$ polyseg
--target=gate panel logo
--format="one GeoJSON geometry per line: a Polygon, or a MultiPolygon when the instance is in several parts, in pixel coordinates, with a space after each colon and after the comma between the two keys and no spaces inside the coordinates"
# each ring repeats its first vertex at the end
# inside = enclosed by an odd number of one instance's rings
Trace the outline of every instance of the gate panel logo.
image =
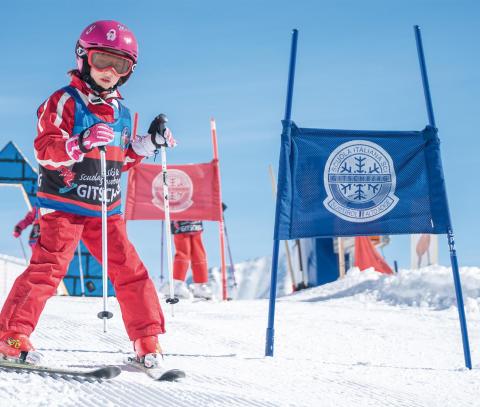
{"type": "Polygon", "coordinates": [[[331,153],[326,163],[324,171],[324,184],[327,196],[323,203],[326,209],[338,217],[349,222],[362,223],[378,219],[385,215],[395,207],[399,200],[394,194],[396,186],[396,177],[393,162],[390,156],[383,148],[376,144],[365,140],[355,140],[340,145],[331,153]]]}
{"type": "MultiPolygon", "coordinates": [[[[193,184],[192,180],[186,172],[178,169],[168,169],[167,182],[169,197],[169,206],[170,212],[175,213],[185,211],[193,205],[192,197],[193,195],[193,184]]],[[[159,173],[152,182],[152,203],[158,208],[164,211],[163,184],[163,174],[159,173]]]]}

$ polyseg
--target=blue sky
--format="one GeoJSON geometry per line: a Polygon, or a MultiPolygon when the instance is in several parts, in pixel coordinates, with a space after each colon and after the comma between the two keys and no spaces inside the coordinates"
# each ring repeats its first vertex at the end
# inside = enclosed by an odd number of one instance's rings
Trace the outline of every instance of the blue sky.
{"type": "MultiPolygon", "coordinates": [[[[37,107],[54,91],[68,83],[66,72],[75,65],[74,47],[81,30],[92,21],[100,19],[117,19],[134,30],[140,45],[139,65],[133,76],[121,90],[131,111],[139,111],[139,131],[145,131],[152,118],[160,112],[167,114],[179,147],[169,154],[170,163],[206,162],[212,157],[208,118],[214,116],[217,121],[224,201],[230,206],[225,215],[235,262],[271,254],[274,212],[268,169],[270,163],[277,169],[281,126],[284,111],[291,29],[299,28],[297,71],[293,105],[293,119],[303,127],[400,130],[419,130],[428,124],[415,45],[413,24],[421,27],[437,124],[441,140],[445,173],[460,265],[480,265],[478,243],[480,190],[475,176],[480,162],[478,155],[480,144],[476,122],[479,115],[480,73],[479,55],[480,17],[478,2],[457,0],[375,1],[174,1],[90,1],[72,2],[60,1],[28,2],[19,0],[2,5],[2,61],[0,71],[0,149],[12,138],[32,162],[37,107]]],[[[2,188],[0,207],[0,252],[21,256],[20,245],[10,236],[13,227],[26,211],[20,192],[12,188],[2,188]]],[[[129,235],[153,275],[159,270],[160,222],[140,222],[129,223],[129,235]]],[[[398,260],[400,267],[409,266],[409,245],[407,237],[393,237],[392,243],[384,252],[389,261],[398,260]]],[[[219,263],[218,225],[208,223],[204,235],[211,266],[219,263]]],[[[440,239],[441,264],[449,263],[446,239],[440,239]]]]}

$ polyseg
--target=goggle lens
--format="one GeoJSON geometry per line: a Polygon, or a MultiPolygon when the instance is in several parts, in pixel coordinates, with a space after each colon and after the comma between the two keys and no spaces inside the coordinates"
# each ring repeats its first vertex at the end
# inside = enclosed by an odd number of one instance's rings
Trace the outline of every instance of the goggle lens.
{"type": "Polygon", "coordinates": [[[104,71],[108,69],[113,68],[117,74],[117,75],[122,76],[129,74],[132,69],[133,63],[131,59],[124,57],[115,54],[97,50],[89,51],[88,58],[89,64],[99,70],[104,71]]]}

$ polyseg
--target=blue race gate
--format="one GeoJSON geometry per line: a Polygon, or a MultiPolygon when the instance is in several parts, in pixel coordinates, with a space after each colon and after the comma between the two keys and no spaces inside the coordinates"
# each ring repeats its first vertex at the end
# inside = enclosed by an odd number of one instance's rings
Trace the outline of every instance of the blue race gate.
{"type": "Polygon", "coordinates": [[[304,238],[423,233],[447,234],[463,344],[465,364],[468,369],[472,366],[460,278],[440,153],[440,143],[434,118],[419,27],[415,26],[415,34],[429,122],[425,129],[418,131],[389,131],[343,130],[302,128],[291,121],[291,114],[298,31],[293,29],[286,107],[281,142],[273,249],[269,312],[265,356],[273,356],[274,324],[279,241],[304,238]]]}

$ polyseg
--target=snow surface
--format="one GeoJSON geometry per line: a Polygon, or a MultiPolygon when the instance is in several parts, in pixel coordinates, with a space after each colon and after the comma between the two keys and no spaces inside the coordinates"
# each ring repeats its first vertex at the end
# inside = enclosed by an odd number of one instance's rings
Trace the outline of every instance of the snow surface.
{"type": "MultiPolygon", "coordinates": [[[[0,406],[276,406],[480,406],[480,337],[479,332],[480,268],[461,268],[474,368],[471,372],[465,368],[452,278],[448,269],[437,266],[418,270],[402,270],[395,276],[380,275],[371,270],[363,272],[351,270],[343,280],[279,298],[276,309],[275,357],[264,358],[265,331],[267,320],[268,301],[264,299],[221,302],[211,301],[181,301],[175,308],[175,317],[171,316],[170,307],[163,302],[168,332],[160,338],[168,365],[186,370],[187,378],[177,383],[153,382],[143,373],[129,370],[122,362],[132,348],[124,331],[116,298],[109,298],[109,306],[115,317],[108,322],[108,333],[102,333],[102,322],[95,316],[102,308],[102,298],[54,297],[48,303],[32,339],[45,358],[46,364],[84,368],[107,364],[118,364],[125,370],[116,379],[100,382],[83,382],[55,379],[33,374],[0,371],[0,406]]],[[[252,261],[248,273],[253,279],[255,263],[262,274],[265,263],[252,261]]]]}

